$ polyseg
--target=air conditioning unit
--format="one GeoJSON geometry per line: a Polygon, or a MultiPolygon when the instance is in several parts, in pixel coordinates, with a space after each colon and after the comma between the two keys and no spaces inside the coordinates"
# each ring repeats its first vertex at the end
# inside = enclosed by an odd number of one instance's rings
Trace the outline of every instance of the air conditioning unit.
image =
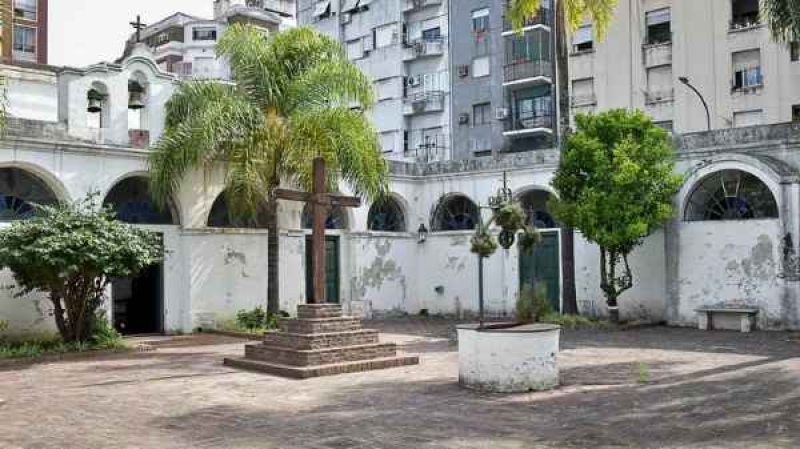
{"type": "Polygon", "coordinates": [[[409,76],[407,79],[407,86],[410,87],[415,87],[419,86],[421,82],[419,77],[417,76],[409,76]]]}
{"type": "Polygon", "coordinates": [[[458,76],[463,78],[464,77],[468,76],[469,72],[469,65],[459,65],[457,69],[458,72],[458,76]]]}
{"type": "Polygon", "coordinates": [[[363,38],[362,42],[364,51],[369,52],[373,50],[374,48],[374,44],[372,36],[368,36],[363,38]]]}
{"type": "Polygon", "coordinates": [[[508,108],[497,107],[495,111],[495,118],[498,120],[503,120],[507,119],[509,115],[509,111],[508,108]]]}
{"type": "Polygon", "coordinates": [[[460,113],[458,119],[458,123],[461,125],[465,125],[469,123],[469,113],[460,113]]]}

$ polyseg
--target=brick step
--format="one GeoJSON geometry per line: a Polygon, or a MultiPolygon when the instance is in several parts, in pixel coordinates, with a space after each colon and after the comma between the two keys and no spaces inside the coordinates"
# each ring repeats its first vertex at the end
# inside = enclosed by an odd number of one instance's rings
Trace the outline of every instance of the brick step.
{"type": "Polygon", "coordinates": [[[298,306],[298,318],[304,319],[309,318],[333,318],[342,316],[342,309],[340,305],[336,304],[306,304],[298,306]]]}
{"type": "Polygon", "coordinates": [[[379,335],[377,330],[363,329],[359,330],[313,334],[296,334],[275,331],[264,333],[263,343],[267,346],[303,350],[309,350],[336,347],[342,347],[360,345],[374,344],[379,342],[379,335]]]}
{"type": "Polygon", "coordinates": [[[305,367],[300,367],[243,358],[225,358],[223,363],[227,366],[297,379],[305,379],[315,377],[326,376],[398,367],[418,364],[420,359],[416,356],[402,356],[397,356],[358,361],[347,362],[305,367]]]}
{"type": "Polygon", "coordinates": [[[352,317],[334,317],[330,318],[314,318],[282,319],[280,322],[280,327],[282,331],[294,334],[307,334],[330,333],[357,330],[361,328],[361,323],[360,319],[352,317]]]}
{"type": "Polygon", "coordinates": [[[338,348],[329,348],[309,350],[298,350],[267,346],[263,344],[250,344],[245,346],[245,358],[293,366],[305,366],[320,365],[381,358],[392,357],[396,355],[396,345],[392,343],[379,343],[338,348]]]}

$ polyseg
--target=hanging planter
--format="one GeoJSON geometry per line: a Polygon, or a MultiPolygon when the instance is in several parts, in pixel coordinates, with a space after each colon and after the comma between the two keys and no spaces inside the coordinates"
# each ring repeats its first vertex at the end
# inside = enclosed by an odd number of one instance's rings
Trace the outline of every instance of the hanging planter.
{"type": "Polygon", "coordinates": [[[524,227],[526,218],[523,210],[519,204],[513,203],[505,203],[495,210],[494,217],[494,222],[504,230],[514,232],[524,227]]]}
{"type": "Polygon", "coordinates": [[[487,258],[496,252],[498,246],[494,239],[490,234],[490,233],[484,230],[480,230],[471,238],[471,252],[483,258],[487,258]]]}

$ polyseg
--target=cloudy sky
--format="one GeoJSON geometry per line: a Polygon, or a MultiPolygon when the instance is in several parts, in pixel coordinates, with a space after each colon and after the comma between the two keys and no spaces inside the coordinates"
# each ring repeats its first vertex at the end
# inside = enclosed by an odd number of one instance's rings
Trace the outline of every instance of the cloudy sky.
{"type": "Polygon", "coordinates": [[[153,23],[177,11],[209,18],[213,15],[213,0],[49,0],[49,63],[55,65],[82,66],[105,60],[112,61],[121,55],[125,41],[132,31],[129,22],[134,21],[137,14],[141,14],[143,23],[153,23]]]}

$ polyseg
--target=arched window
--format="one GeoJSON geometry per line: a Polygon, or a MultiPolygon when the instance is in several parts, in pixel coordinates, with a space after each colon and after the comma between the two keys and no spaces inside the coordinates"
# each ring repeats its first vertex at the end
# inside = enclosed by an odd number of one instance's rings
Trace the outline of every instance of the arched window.
{"type": "Polygon", "coordinates": [[[468,197],[461,195],[454,195],[443,198],[435,210],[432,225],[432,231],[445,231],[468,230],[475,229],[480,221],[480,213],[478,207],[468,197]]]}
{"type": "Polygon", "coordinates": [[[530,190],[519,196],[519,201],[526,215],[526,223],[540,229],[551,229],[559,227],[558,223],[549,211],[547,203],[551,196],[549,192],[542,190],[530,190]]]}
{"type": "MultiPolygon", "coordinates": [[[[328,214],[326,221],[326,229],[333,230],[340,230],[347,229],[347,218],[344,210],[340,207],[333,207],[328,214]]],[[[312,229],[313,225],[313,217],[311,208],[307,203],[303,210],[302,217],[302,225],[303,229],[312,229]]]]}
{"type": "Polygon", "coordinates": [[[257,216],[249,219],[243,219],[233,215],[230,211],[225,193],[224,191],[217,197],[212,206],[207,223],[207,227],[224,228],[238,228],[261,229],[266,229],[267,225],[267,211],[266,202],[262,204],[258,211],[257,216]]]}
{"type": "Polygon", "coordinates": [[[107,195],[104,201],[104,205],[111,206],[116,213],[118,220],[133,224],[152,224],[163,225],[180,224],[173,212],[173,208],[169,204],[164,208],[159,208],[153,201],[149,189],[148,181],[145,177],[137,176],[124,179],[115,185],[107,195]]]}
{"type": "Polygon", "coordinates": [[[55,205],[58,201],[56,195],[44,182],[34,175],[22,169],[11,167],[0,168],[0,222],[6,222],[31,218],[36,212],[34,205],[55,205]]]}
{"type": "Polygon", "coordinates": [[[390,197],[388,197],[373,204],[370,208],[368,215],[368,229],[375,231],[402,232],[407,231],[403,211],[398,201],[390,197]]]}
{"type": "Polygon", "coordinates": [[[757,177],[741,170],[730,169],[716,172],[709,175],[699,181],[689,197],[684,216],[686,221],[721,220],[739,220],[773,218],[779,218],[777,204],[770,189],[757,177]]]}

